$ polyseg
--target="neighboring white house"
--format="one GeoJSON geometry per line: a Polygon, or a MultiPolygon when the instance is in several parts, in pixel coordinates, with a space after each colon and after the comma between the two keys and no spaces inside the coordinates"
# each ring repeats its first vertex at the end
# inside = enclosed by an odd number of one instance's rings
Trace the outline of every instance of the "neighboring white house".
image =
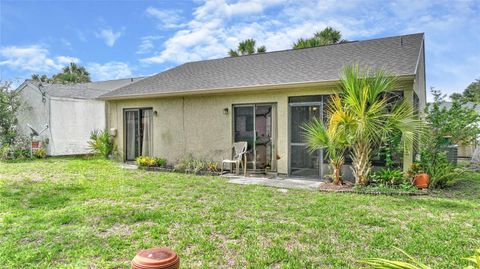
{"type": "Polygon", "coordinates": [[[48,142],[46,144],[47,154],[51,156],[86,154],[90,152],[88,145],[88,141],[93,130],[100,130],[106,128],[106,105],[104,101],[95,99],[99,96],[139,80],[143,78],[130,78],[125,79],[75,84],[53,84],[28,80],[23,83],[17,88],[21,102],[21,107],[17,115],[18,121],[18,129],[21,134],[29,136],[32,132],[28,125],[39,131],[49,126],[39,137],[40,139],[48,142]]]}

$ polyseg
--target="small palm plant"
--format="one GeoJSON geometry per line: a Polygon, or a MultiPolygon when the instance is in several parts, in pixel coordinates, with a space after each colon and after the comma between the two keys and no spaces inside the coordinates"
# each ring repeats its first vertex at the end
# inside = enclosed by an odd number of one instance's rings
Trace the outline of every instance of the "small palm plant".
{"type": "Polygon", "coordinates": [[[116,149],[114,145],[110,139],[110,137],[107,130],[94,130],[93,132],[92,130],[90,137],[90,141],[88,141],[88,144],[93,153],[103,156],[104,158],[108,158],[115,153],[116,149]]]}
{"type": "Polygon", "coordinates": [[[472,265],[470,265],[465,268],[466,269],[480,269],[480,249],[477,249],[474,255],[470,257],[464,259],[472,263],[474,264],[472,265]]]}
{"type": "Polygon", "coordinates": [[[356,184],[367,185],[370,171],[372,166],[370,160],[373,149],[378,148],[386,137],[396,132],[401,132],[405,150],[409,150],[414,140],[423,128],[423,122],[415,116],[412,105],[406,101],[398,101],[392,104],[387,93],[396,89],[396,78],[380,70],[372,72],[368,69],[360,70],[358,65],[345,67],[341,75],[340,84],[341,95],[339,100],[333,103],[331,119],[330,124],[345,133],[348,137],[351,150],[352,168],[356,184]]]}
{"type": "Polygon", "coordinates": [[[363,263],[370,266],[366,268],[373,269],[432,269],[432,268],[420,262],[410,255],[404,251],[398,248],[394,248],[401,252],[410,259],[411,263],[407,262],[390,260],[378,258],[367,259],[365,260],[361,260],[360,263],[363,263]]]}
{"type": "MultiPolygon", "coordinates": [[[[310,151],[313,152],[317,150],[321,150],[326,149],[326,156],[333,170],[333,183],[337,185],[342,184],[341,174],[341,170],[344,163],[344,156],[348,145],[345,137],[345,133],[340,131],[335,125],[328,125],[328,128],[320,119],[314,119],[302,126],[303,128],[306,142],[310,151]]],[[[332,99],[335,103],[335,97],[332,99]]],[[[336,100],[339,101],[338,95],[336,100]]]]}
{"type": "MultiPolygon", "coordinates": [[[[410,262],[397,261],[378,258],[366,259],[358,262],[368,265],[367,269],[432,269],[432,268],[420,262],[410,255],[404,251],[398,248],[395,248],[409,258],[410,262]]],[[[463,269],[480,269],[480,250],[479,248],[473,256],[468,258],[463,258],[469,261],[475,265],[469,265],[463,269]]]]}

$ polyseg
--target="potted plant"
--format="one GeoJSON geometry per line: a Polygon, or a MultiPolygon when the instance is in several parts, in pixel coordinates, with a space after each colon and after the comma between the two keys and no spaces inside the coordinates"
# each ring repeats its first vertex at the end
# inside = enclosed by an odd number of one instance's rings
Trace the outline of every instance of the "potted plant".
{"type": "Polygon", "coordinates": [[[412,180],[412,184],[414,184],[417,188],[422,189],[428,188],[430,177],[427,173],[425,173],[421,165],[417,163],[413,163],[407,173],[407,174],[412,180]]]}

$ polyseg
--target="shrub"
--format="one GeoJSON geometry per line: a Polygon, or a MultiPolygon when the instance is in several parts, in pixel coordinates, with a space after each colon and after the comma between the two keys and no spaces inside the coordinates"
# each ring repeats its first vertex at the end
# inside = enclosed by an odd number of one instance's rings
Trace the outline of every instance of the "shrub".
{"type": "Polygon", "coordinates": [[[393,185],[398,185],[405,182],[405,178],[404,174],[401,170],[397,169],[383,169],[373,174],[372,179],[379,184],[388,185],[392,186],[393,185]]]}
{"type": "Polygon", "coordinates": [[[148,167],[152,167],[156,166],[156,159],[152,157],[144,156],[140,156],[136,158],[136,163],[140,166],[148,167]]]}
{"type": "Polygon", "coordinates": [[[420,166],[422,170],[430,176],[429,188],[444,188],[453,185],[459,178],[464,171],[452,164],[448,161],[445,152],[438,152],[434,154],[427,150],[423,150],[421,154],[420,159],[420,166]]]}
{"type": "Polygon", "coordinates": [[[187,164],[187,172],[197,173],[201,171],[203,171],[207,169],[207,163],[201,160],[191,159],[187,164]]]}
{"type": "Polygon", "coordinates": [[[90,139],[88,142],[90,148],[94,154],[97,154],[105,158],[109,158],[111,155],[115,154],[116,149],[113,143],[110,139],[110,137],[107,130],[95,130],[91,132],[90,139]]]}
{"type": "Polygon", "coordinates": [[[208,171],[213,172],[217,172],[219,171],[218,166],[219,166],[218,163],[214,162],[209,162],[208,161],[207,166],[208,171]]]}
{"type": "Polygon", "coordinates": [[[185,172],[186,168],[185,163],[182,161],[174,165],[174,171],[179,172],[185,172]]]}
{"type": "Polygon", "coordinates": [[[415,162],[411,164],[409,170],[407,172],[406,176],[410,179],[412,180],[415,176],[421,173],[424,173],[424,171],[420,163],[415,162]]]}
{"type": "Polygon", "coordinates": [[[25,136],[20,136],[18,134],[10,144],[4,144],[2,147],[0,156],[3,160],[7,160],[22,159],[30,158],[30,153],[31,141],[29,137],[25,136]]]}
{"type": "Polygon", "coordinates": [[[437,165],[435,172],[432,174],[430,176],[429,188],[445,188],[453,185],[459,180],[461,176],[465,171],[461,168],[457,168],[453,165],[449,163],[446,163],[441,165],[437,165]]]}
{"type": "Polygon", "coordinates": [[[167,164],[167,160],[164,158],[156,158],[155,161],[156,159],[156,164],[158,167],[162,167],[166,165],[167,164]]]}
{"type": "Polygon", "coordinates": [[[145,167],[161,167],[166,165],[167,164],[167,160],[163,158],[158,158],[146,156],[140,156],[136,158],[136,161],[137,165],[145,167]]]}
{"type": "Polygon", "coordinates": [[[40,158],[38,159],[45,158],[47,154],[46,149],[42,148],[38,148],[33,151],[33,156],[36,158],[40,158]]]}
{"type": "Polygon", "coordinates": [[[180,161],[174,166],[174,170],[179,172],[183,172],[192,173],[196,174],[202,171],[207,171],[214,172],[218,171],[218,164],[199,159],[196,159],[191,156],[190,156],[185,159],[180,161]]]}

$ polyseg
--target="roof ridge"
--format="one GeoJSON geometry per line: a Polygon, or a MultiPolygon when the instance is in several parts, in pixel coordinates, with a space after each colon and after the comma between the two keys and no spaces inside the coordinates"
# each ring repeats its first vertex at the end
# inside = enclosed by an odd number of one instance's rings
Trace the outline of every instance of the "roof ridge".
{"type": "MultiPolygon", "coordinates": [[[[319,49],[324,47],[328,47],[356,43],[361,43],[381,40],[385,39],[389,39],[403,37],[418,35],[424,35],[424,32],[419,32],[417,33],[402,35],[382,37],[370,39],[360,40],[356,40],[344,42],[313,47],[300,48],[294,49],[295,48],[285,49],[281,50],[269,51],[262,53],[257,53],[245,55],[233,56],[228,56],[220,58],[208,59],[187,62],[180,64],[183,65],[204,62],[227,59],[235,59],[252,56],[268,55],[269,54],[286,52],[293,51],[308,50],[319,49]]],[[[159,72],[158,74],[163,72],[159,72]]]]}

